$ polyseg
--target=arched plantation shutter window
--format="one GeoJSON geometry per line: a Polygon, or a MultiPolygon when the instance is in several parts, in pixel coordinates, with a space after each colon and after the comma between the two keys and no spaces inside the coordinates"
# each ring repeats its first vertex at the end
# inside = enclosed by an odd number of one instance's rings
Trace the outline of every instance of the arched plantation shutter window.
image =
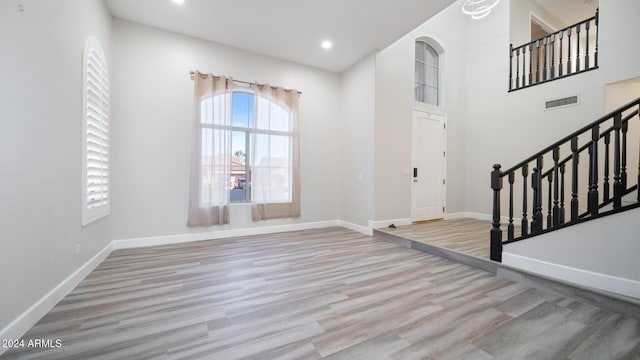
{"type": "Polygon", "coordinates": [[[82,104],[83,124],[83,162],[82,185],[82,224],[85,225],[109,214],[109,124],[110,110],[109,77],[108,68],[105,56],[99,41],[94,36],[89,36],[86,40],[83,59],[83,100],[82,104]]]}
{"type": "Polygon", "coordinates": [[[439,101],[438,97],[439,91],[439,54],[432,46],[425,42],[418,40],[415,44],[415,101],[435,105],[439,105],[439,101]]]}

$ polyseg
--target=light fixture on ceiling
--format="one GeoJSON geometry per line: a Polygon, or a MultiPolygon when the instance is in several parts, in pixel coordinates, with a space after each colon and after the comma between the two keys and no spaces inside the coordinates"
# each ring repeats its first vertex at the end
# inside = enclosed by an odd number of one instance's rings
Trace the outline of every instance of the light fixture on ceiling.
{"type": "Polygon", "coordinates": [[[458,0],[458,3],[461,5],[463,13],[470,15],[472,19],[480,19],[486,17],[490,13],[492,8],[498,4],[500,0],[458,0]]]}
{"type": "Polygon", "coordinates": [[[321,44],[322,48],[327,50],[331,48],[333,44],[332,43],[332,42],[328,40],[324,40],[321,44]]]}
{"type": "Polygon", "coordinates": [[[184,1],[186,0],[172,0],[173,2],[179,5],[185,4],[184,3],[184,1]]]}

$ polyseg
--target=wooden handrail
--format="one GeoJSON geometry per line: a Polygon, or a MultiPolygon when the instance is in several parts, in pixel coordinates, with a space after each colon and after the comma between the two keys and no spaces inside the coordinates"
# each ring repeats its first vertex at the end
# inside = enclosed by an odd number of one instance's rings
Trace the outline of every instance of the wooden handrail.
{"type": "MultiPolygon", "coordinates": [[[[616,113],[623,112],[636,105],[640,105],[640,98],[637,98],[618,109],[610,112],[590,124],[583,127],[567,136],[564,137],[547,147],[522,161],[516,165],[502,172],[504,176],[510,172],[517,170],[525,164],[527,164],[544,154],[550,152],[555,147],[563,144],[569,142],[572,138],[592,129],[593,127],[602,123],[612,118],[616,113]]],[[[634,116],[639,113],[636,109],[634,116]]]]}
{"type": "MultiPolygon", "coordinates": [[[[604,205],[613,204],[613,210],[605,212],[612,213],[631,206],[622,204],[622,197],[637,190],[640,202],[640,188],[637,183],[629,185],[627,177],[627,162],[629,123],[640,118],[640,97],[606,114],[595,121],[575,131],[532,155],[505,171],[501,171],[501,164],[496,164],[491,174],[491,187],[494,193],[491,238],[491,259],[501,262],[502,238],[500,204],[503,178],[508,176],[508,200],[509,204],[507,242],[513,242],[562,227],[585,221],[585,217],[594,218],[601,216],[600,212],[604,205]],[[516,239],[514,235],[514,184],[521,171],[522,177],[522,225],[520,237],[516,239]],[[579,214],[579,185],[578,176],[588,179],[586,202],[588,209],[586,213],[579,214]],[[568,167],[571,178],[570,220],[566,222],[565,215],[566,184],[565,177],[568,167]],[[588,175],[578,167],[578,159],[585,150],[588,150],[588,175]],[[532,206],[527,210],[529,177],[532,190],[532,206]],[[561,147],[570,146],[571,155],[560,157],[561,147]],[[552,165],[545,169],[544,164],[544,157],[552,158],[552,165]],[[588,135],[588,140],[579,147],[578,139],[588,135]],[[606,129],[601,131],[600,127],[605,123],[612,124],[606,129]],[[528,210],[531,210],[531,221],[527,220],[528,210]],[[600,153],[604,160],[604,164],[599,164],[600,153]],[[534,166],[533,171],[529,174],[529,166],[534,166]]],[[[640,132],[634,131],[632,135],[640,138],[640,132]]]]}
{"type": "MultiPolygon", "coordinates": [[[[639,114],[639,110],[635,110],[623,118],[622,121],[624,123],[628,122],[630,119],[639,114]]],[[[593,141],[589,139],[589,141],[579,148],[577,152],[581,153],[586,150],[590,147],[593,141]]],[[[599,139],[602,139],[615,130],[613,126],[608,129],[600,133],[599,139]]],[[[565,158],[559,161],[559,165],[564,165],[573,158],[571,154],[565,158]]],[[[548,177],[553,170],[554,169],[550,169],[545,172],[541,175],[543,179],[544,178],[548,177]]],[[[506,177],[506,174],[501,175],[506,177]]]]}

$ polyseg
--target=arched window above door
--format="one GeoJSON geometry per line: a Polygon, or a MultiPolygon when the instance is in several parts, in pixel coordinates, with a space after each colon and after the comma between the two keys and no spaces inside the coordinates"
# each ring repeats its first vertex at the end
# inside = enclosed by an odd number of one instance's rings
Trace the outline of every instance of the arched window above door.
{"type": "Polygon", "coordinates": [[[419,102],[439,106],[439,80],[440,76],[439,71],[440,67],[439,62],[440,55],[436,49],[424,40],[417,40],[415,43],[415,75],[414,98],[416,102],[419,102]]]}

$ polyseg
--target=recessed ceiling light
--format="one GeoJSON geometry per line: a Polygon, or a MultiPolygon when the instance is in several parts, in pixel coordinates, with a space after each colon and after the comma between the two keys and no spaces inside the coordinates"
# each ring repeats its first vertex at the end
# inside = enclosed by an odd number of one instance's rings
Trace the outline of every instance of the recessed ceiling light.
{"type": "Polygon", "coordinates": [[[184,1],[186,0],[172,0],[173,2],[180,5],[184,4],[184,1]]]}
{"type": "Polygon", "coordinates": [[[332,46],[332,42],[328,40],[324,40],[326,41],[323,41],[321,45],[323,49],[330,49],[332,46]]]}

